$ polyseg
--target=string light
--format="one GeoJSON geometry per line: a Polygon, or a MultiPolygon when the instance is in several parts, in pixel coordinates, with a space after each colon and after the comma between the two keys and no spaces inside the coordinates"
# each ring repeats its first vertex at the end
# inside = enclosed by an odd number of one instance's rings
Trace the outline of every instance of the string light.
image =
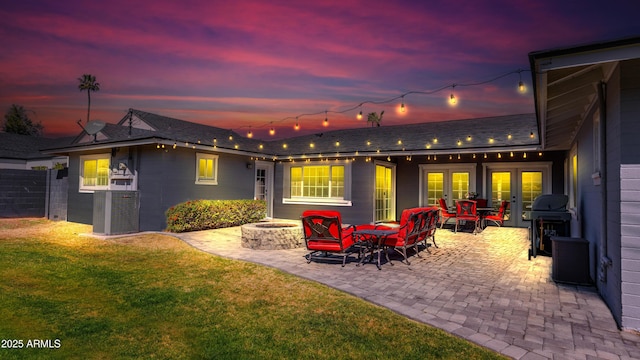
{"type": "Polygon", "coordinates": [[[328,127],[329,123],[326,109],[325,111],[325,119],[323,125],[324,127],[328,127]]]}
{"type": "Polygon", "coordinates": [[[518,72],[519,76],[518,89],[519,92],[523,94],[526,92],[526,87],[523,81],[522,82],[522,78],[521,74],[522,70],[519,70],[518,72]]]}
{"type": "MultiPolygon", "coordinates": [[[[347,113],[359,108],[360,110],[356,116],[358,120],[361,120],[363,116],[362,106],[367,103],[376,104],[387,104],[401,99],[400,112],[406,112],[406,105],[404,102],[404,97],[408,95],[429,95],[437,93],[450,88],[452,90],[448,99],[451,106],[457,105],[457,99],[454,93],[455,87],[465,86],[464,87],[484,85],[493,82],[516,73],[520,76],[519,87],[519,91],[526,91],[526,87],[522,80],[521,73],[525,71],[531,71],[527,69],[518,69],[516,70],[507,72],[484,81],[461,83],[447,85],[431,90],[412,90],[391,98],[377,101],[370,100],[364,101],[354,106],[338,111],[334,111],[324,110],[325,118],[324,126],[328,126],[328,112],[339,114],[347,113]]],[[[295,119],[297,124],[299,118],[305,116],[310,116],[319,115],[323,112],[318,112],[316,113],[310,113],[300,114],[294,117],[286,117],[278,121],[281,121],[279,122],[291,119],[295,119]]]]}
{"type": "Polygon", "coordinates": [[[535,136],[533,132],[530,132],[530,138],[532,138],[532,140],[535,136]]]}
{"type": "Polygon", "coordinates": [[[253,134],[251,130],[249,130],[247,134],[248,139],[249,138],[252,138],[253,136],[253,134]]]}
{"type": "Polygon", "coordinates": [[[507,138],[510,140],[512,139],[512,134],[508,134],[507,138]]]}
{"type": "Polygon", "coordinates": [[[472,139],[472,136],[470,135],[467,136],[467,140],[469,143],[472,139]]]}
{"type": "Polygon", "coordinates": [[[456,84],[453,84],[452,87],[452,91],[450,95],[449,102],[449,103],[451,106],[455,106],[457,103],[457,99],[455,97],[453,92],[455,88],[456,84]]]}
{"type": "Polygon", "coordinates": [[[177,147],[177,145],[174,141],[173,148],[174,149],[178,148],[177,147]]]}
{"type": "Polygon", "coordinates": [[[269,131],[269,133],[271,136],[275,135],[275,130],[272,126],[269,131]]]}
{"type": "Polygon", "coordinates": [[[296,122],[294,126],[294,130],[297,131],[300,129],[300,128],[299,124],[297,120],[299,119],[296,116],[296,122]]]}

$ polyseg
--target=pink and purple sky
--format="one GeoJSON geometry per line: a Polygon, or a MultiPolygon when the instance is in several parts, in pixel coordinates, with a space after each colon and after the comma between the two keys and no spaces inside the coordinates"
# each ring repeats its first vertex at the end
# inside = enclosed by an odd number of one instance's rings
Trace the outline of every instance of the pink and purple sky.
{"type": "Polygon", "coordinates": [[[389,1],[367,0],[270,1],[256,0],[148,1],[25,0],[7,2],[0,10],[0,109],[4,114],[13,103],[24,106],[31,119],[44,125],[46,137],[79,133],[78,119],[86,120],[87,94],[78,89],[78,77],[86,73],[96,76],[101,90],[91,94],[91,119],[115,123],[131,108],[247,133],[250,129],[256,138],[269,138],[268,129],[274,127],[278,137],[292,134],[297,115],[301,134],[318,131],[327,115],[331,129],[367,127],[366,119],[358,121],[355,114],[386,111],[381,125],[425,122],[534,112],[528,52],[640,35],[640,2],[628,0],[527,0],[429,1],[419,0],[389,1]],[[517,92],[518,73],[482,85],[453,87],[449,85],[482,82],[519,69],[528,70],[520,74],[530,90],[523,95],[517,92]],[[430,92],[443,88],[431,94],[412,94],[405,96],[406,113],[398,112],[400,100],[374,105],[412,91],[430,92]],[[456,107],[446,104],[452,89],[459,101],[456,107]]]}

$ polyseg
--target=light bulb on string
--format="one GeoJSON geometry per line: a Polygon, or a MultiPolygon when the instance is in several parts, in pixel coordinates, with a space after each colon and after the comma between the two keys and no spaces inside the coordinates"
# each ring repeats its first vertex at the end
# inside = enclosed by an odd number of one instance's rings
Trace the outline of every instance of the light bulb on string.
{"type": "Polygon", "coordinates": [[[406,111],[406,109],[404,101],[404,96],[401,97],[402,99],[400,107],[400,111],[401,113],[405,113],[406,111]]]}
{"type": "Polygon", "coordinates": [[[325,111],[325,119],[323,123],[324,128],[325,127],[328,127],[329,123],[327,113],[327,111],[325,111]]]}
{"type": "Polygon", "coordinates": [[[271,136],[275,135],[275,130],[272,126],[269,131],[269,133],[271,136]]]}
{"type": "Polygon", "coordinates": [[[249,138],[252,138],[253,136],[253,134],[251,130],[249,130],[247,134],[248,139],[249,138]]]}
{"type": "Polygon", "coordinates": [[[521,76],[522,70],[519,70],[518,72],[519,76],[518,91],[522,94],[526,93],[526,87],[523,81],[521,76]]]}
{"type": "Polygon", "coordinates": [[[294,130],[297,131],[300,129],[299,123],[297,121],[294,126],[294,130]]]}
{"type": "Polygon", "coordinates": [[[455,106],[457,104],[457,100],[455,96],[454,95],[453,91],[454,91],[456,84],[452,85],[452,91],[449,98],[449,103],[451,106],[455,106]]]}
{"type": "Polygon", "coordinates": [[[356,117],[357,117],[357,120],[361,120],[363,116],[362,111],[359,111],[359,112],[356,117]]]}

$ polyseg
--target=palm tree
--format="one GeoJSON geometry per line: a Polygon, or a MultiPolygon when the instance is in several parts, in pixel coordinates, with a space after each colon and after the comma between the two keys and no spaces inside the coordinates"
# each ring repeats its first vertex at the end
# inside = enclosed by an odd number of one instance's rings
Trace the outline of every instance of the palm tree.
{"type": "Polygon", "coordinates": [[[79,83],[78,88],[82,91],[87,90],[88,99],[87,120],[88,124],[90,117],[90,108],[91,102],[90,93],[92,92],[99,91],[100,87],[100,84],[96,82],[96,77],[90,74],[83,74],[82,77],[78,78],[79,83]]]}
{"type": "Polygon", "coordinates": [[[371,122],[373,128],[374,124],[375,123],[378,127],[380,126],[380,122],[384,113],[384,111],[381,111],[379,116],[376,112],[373,112],[369,113],[367,118],[367,122],[371,122]]]}

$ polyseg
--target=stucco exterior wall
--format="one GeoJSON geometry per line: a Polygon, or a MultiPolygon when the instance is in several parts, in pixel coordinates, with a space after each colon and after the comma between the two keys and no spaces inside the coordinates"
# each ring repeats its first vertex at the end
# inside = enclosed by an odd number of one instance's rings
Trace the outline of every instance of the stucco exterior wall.
{"type": "Polygon", "coordinates": [[[597,256],[612,260],[610,266],[598,266],[598,277],[596,284],[601,295],[609,307],[616,320],[620,325],[621,314],[620,243],[620,172],[621,146],[620,142],[621,130],[620,103],[620,68],[615,71],[607,83],[606,106],[606,148],[605,152],[606,170],[605,178],[606,184],[606,229],[607,234],[604,246],[597,256]]]}
{"type": "MultiPolygon", "coordinates": [[[[181,148],[173,149],[157,149],[153,144],[132,149],[120,149],[113,159],[131,156],[131,163],[138,175],[138,188],[140,199],[140,231],[154,231],[166,229],[165,211],[170,207],[186,200],[205,199],[254,199],[254,170],[247,167],[251,160],[245,156],[220,153],[218,159],[218,185],[200,185],[195,183],[196,175],[196,152],[207,153],[199,150],[181,148]]],[[[79,193],[79,154],[70,155],[69,179],[69,194],[68,217],[69,221],[91,224],[93,220],[93,193],[79,193]]]]}

